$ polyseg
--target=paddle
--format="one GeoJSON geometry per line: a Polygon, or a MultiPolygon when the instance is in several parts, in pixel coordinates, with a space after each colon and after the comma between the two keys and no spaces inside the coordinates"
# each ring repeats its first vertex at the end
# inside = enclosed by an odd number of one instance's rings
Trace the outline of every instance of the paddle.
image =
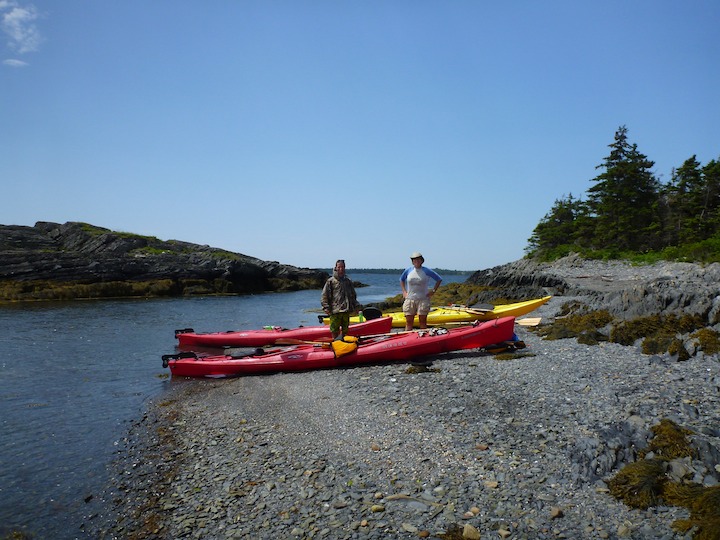
{"type": "MultiPolygon", "coordinates": [[[[369,321],[383,317],[381,310],[373,306],[367,306],[361,310],[365,321],[369,321]]],[[[318,315],[318,320],[321,325],[325,321],[323,320],[329,316],[325,314],[321,314],[323,315],[318,315]]]]}
{"type": "MultiPolygon", "coordinates": [[[[312,345],[325,347],[330,347],[333,340],[327,337],[328,341],[307,341],[290,338],[280,338],[275,340],[274,344],[279,345],[312,345]]],[[[362,336],[356,336],[359,343],[363,341],[386,337],[392,337],[407,333],[416,332],[416,330],[409,331],[403,331],[370,335],[362,336]]]]}
{"type": "Polygon", "coordinates": [[[450,306],[443,306],[438,309],[447,309],[459,311],[463,311],[468,313],[479,314],[485,314],[494,310],[495,306],[488,304],[481,304],[477,307],[473,308],[467,306],[451,304],[450,306]]]}
{"type": "Polygon", "coordinates": [[[274,341],[274,345],[301,345],[305,344],[326,347],[330,347],[330,341],[308,341],[290,338],[281,338],[274,341]]]}
{"type": "Polygon", "coordinates": [[[516,320],[516,323],[522,326],[535,326],[539,325],[541,321],[541,317],[537,317],[533,318],[528,317],[526,318],[516,320]]]}
{"type": "Polygon", "coordinates": [[[406,330],[401,331],[386,333],[369,335],[361,336],[357,336],[360,341],[368,339],[372,339],[384,337],[393,337],[405,334],[420,331],[418,330],[412,330],[408,331],[406,330]]]}

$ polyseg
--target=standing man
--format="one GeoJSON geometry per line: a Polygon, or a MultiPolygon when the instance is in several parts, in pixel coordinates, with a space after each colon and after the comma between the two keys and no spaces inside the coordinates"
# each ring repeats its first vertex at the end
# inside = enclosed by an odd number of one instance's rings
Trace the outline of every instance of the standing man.
{"type": "Polygon", "coordinates": [[[351,313],[357,312],[361,307],[357,301],[355,289],[350,279],[346,276],[345,272],[346,268],[345,261],[341,259],[336,262],[333,272],[333,276],[328,279],[323,288],[321,296],[321,304],[324,312],[330,316],[330,329],[334,339],[340,337],[347,335],[349,327],[351,313]]]}
{"type": "Polygon", "coordinates": [[[437,291],[443,279],[433,270],[423,266],[424,258],[421,253],[415,252],[410,255],[412,265],[403,272],[400,278],[402,292],[404,299],[403,310],[406,320],[405,331],[413,330],[414,318],[418,314],[419,325],[421,329],[427,328],[427,317],[431,307],[431,296],[437,291]],[[434,289],[429,288],[429,279],[435,280],[434,289]]]}

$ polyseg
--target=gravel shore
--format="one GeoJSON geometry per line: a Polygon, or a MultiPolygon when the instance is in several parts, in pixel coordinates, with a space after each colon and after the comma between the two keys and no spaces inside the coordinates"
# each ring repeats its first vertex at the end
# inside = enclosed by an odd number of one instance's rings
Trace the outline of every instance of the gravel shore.
{"type": "MultiPolygon", "coordinates": [[[[518,335],[528,346],[507,360],[478,352],[453,353],[436,358],[427,371],[413,372],[406,363],[223,380],[173,381],[173,389],[134,426],[120,454],[114,485],[104,498],[111,511],[94,523],[97,538],[223,539],[294,538],[354,539],[433,538],[456,528],[467,538],[491,539],[610,538],[657,539],[692,538],[674,533],[671,523],[688,515],[684,508],[667,507],[633,510],[611,497],[605,482],[648,443],[650,428],[666,417],[704,437],[704,459],[685,463],[679,475],[709,486],[718,484],[720,445],[720,364],[717,356],[700,355],[680,363],[667,356],[645,356],[636,348],[607,343],[589,347],[574,340],[542,341],[531,329],[517,326],[518,335]]],[[[556,297],[532,315],[550,321],[569,297],[556,297]]]]}

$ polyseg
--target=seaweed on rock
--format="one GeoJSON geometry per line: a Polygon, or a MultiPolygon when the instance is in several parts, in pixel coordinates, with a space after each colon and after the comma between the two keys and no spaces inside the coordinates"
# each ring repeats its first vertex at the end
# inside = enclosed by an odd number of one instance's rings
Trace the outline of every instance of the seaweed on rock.
{"type": "Polygon", "coordinates": [[[693,531],[694,540],[711,540],[720,538],[720,486],[702,486],[697,484],[672,481],[666,471],[670,462],[679,458],[696,458],[697,452],[686,438],[693,432],[680,426],[668,419],[662,419],[659,424],[651,428],[654,434],[647,449],[640,453],[640,457],[653,456],[627,465],[608,481],[608,486],[612,495],[629,506],[635,508],[644,509],[662,504],[686,507],[690,512],[690,518],[676,520],[671,527],[682,533],[693,531]]]}
{"type": "Polygon", "coordinates": [[[670,504],[686,507],[690,510],[690,517],[686,519],[681,519],[674,521],[672,528],[684,534],[695,528],[694,539],[699,540],[711,540],[720,538],[720,486],[706,487],[695,485],[684,485],[669,483],[663,493],[665,500],[670,504]]]}
{"type": "Polygon", "coordinates": [[[655,314],[628,320],[617,320],[606,310],[592,310],[582,302],[572,301],[562,306],[559,314],[551,324],[545,324],[534,331],[546,340],[557,340],[575,337],[580,344],[593,345],[608,341],[626,346],[630,346],[641,340],[641,349],[644,354],[669,354],[677,357],[677,361],[686,361],[700,351],[710,355],[720,353],[720,333],[713,329],[705,326],[706,322],[701,315],[693,314],[655,314]]]}
{"type": "Polygon", "coordinates": [[[667,481],[664,477],[664,467],[662,459],[651,459],[638,461],[627,465],[608,482],[608,486],[612,495],[632,508],[646,509],[659,504],[662,499],[663,484],[667,481]]]}
{"type": "Polygon", "coordinates": [[[689,457],[693,458],[697,457],[697,453],[688,440],[687,436],[692,434],[692,431],[681,427],[671,420],[667,419],[662,419],[659,424],[652,427],[651,430],[655,436],[651,440],[647,449],[639,454],[642,459],[651,452],[658,458],[668,461],[678,458],[689,457]]]}

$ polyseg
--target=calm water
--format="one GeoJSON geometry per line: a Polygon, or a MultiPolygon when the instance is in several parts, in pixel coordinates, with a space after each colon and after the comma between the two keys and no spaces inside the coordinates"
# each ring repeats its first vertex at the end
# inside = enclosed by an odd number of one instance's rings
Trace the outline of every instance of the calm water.
{"type": "MultiPolygon", "coordinates": [[[[161,362],[161,355],[176,352],[174,329],[191,327],[198,331],[219,331],[275,325],[287,327],[318,324],[319,290],[238,297],[80,302],[0,307],[0,416],[2,435],[0,442],[0,538],[13,530],[22,530],[40,538],[84,538],[81,527],[89,515],[100,511],[92,497],[100,492],[108,478],[107,467],[131,423],[142,415],[147,399],[158,396],[173,383],[161,362]]],[[[399,293],[398,274],[349,274],[353,278],[371,286],[357,289],[360,303],[376,302],[399,293]]],[[[466,276],[445,276],[445,283],[466,280],[466,276]]],[[[201,379],[191,384],[204,384],[201,379]]]]}

